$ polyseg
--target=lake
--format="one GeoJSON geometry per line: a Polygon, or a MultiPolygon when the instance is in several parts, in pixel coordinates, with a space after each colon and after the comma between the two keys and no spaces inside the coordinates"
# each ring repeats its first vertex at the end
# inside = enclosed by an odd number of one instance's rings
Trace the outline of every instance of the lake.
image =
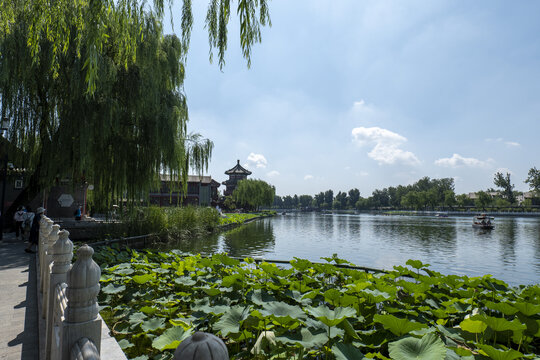
{"type": "Polygon", "coordinates": [[[445,274],[476,276],[490,274],[513,285],[538,283],[540,279],[540,218],[525,218],[501,217],[494,219],[495,229],[488,231],[471,228],[472,217],[457,217],[439,218],[428,216],[391,216],[362,214],[356,215],[309,213],[293,213],[256,221],[230,231],[206,237],[177,243],[174,247],[184,251],[205,253],[226,252],[231,256],[248,256],[269,259],[290,260],[296,257],[317,261],[324,256],[331,256],[334,252],[340,257],[360,266],[382,269],[390,269],[395,265],[404,265],[408,259],[417,259],[430,264],[432,269],[445,274]]]}

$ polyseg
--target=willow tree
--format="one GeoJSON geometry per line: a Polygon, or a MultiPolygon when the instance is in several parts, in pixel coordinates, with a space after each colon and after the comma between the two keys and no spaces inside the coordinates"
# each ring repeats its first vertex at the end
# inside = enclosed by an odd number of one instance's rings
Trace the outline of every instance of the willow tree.
{"type": "MultiPolygon", "coordinates": [[[[207,167],[212,148],[212,142],[187,131],[188,111],[182,88],[185,72],[183,64],[188,48],[192,22],[191,1],[185,0],[182,7],[182,34],[180,38],[174,35],[164,36],[162,30],[163,2],[156,1],[152,9],[137,1],[89,1],[57,0],[51,3],[42,1],[25,2],[21,1],[5,2],[0,0],[0,96],[1,116],[10,120],[9,140],[20,149],[17,160],[34,173],[19,201],[30,199],[40,189],[54,184],[55,179],[68,176],[77,181],[87,181],[94,184],[103,205],[120,196],[138,200],[158,179],[158,174],[164,169],[185,182],[190,168],[200,172],[207,167]]],[[[265,1],[239,1],[238,14],[240,18],[242,47],[249,64],[251,45],[260,40],[260,25],[269,20],[265,1]]],[[[227,40],[227,26],[230,16],[230,1],[214,1],[210,2],[206,21],[211,49],[217,49],[220,67],[224,65],[224,56],[227,40]]]]}
{"type": "Polygon", "coordinates": [[[275,192],[275,187],[262,180],[254,179],[244,179],[239,182],[232,195],[234,201],[238,205],[258,210],[259,206],[266,205],[271,206],[274,200],[275,192]]]}

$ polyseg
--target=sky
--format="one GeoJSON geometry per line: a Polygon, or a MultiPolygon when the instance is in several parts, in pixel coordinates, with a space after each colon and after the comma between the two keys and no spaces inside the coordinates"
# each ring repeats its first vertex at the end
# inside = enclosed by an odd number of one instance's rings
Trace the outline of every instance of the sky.
{"type": "MultiPolygon", "coordinates": [[[[529,168],[540,167],[540,31],[540,2],[534,0],[514,2],[490,0],[469,1],[309,0],[269,0],[272,27],[262,28],[262,43],[253,46],[252,64],[249,70],[240,48],[236,10],[232,11],[225,67],[221,71],[217,63],[210,64],[207,31],[203,28],[208,0],[193,1],[195,21],[186,67],[185,91],[189,109],[188,129],[212,140],[215,146],[208,173],[219,182],[226,180],[225,171],[233,167],[237,160],[253,173],[250,177],[264,180],[275,186],[277,195],[312,194],[331,189],[335,192],[358,188],[364,197],[369,197],[374,189],[411,184],[425,176],[433,178],[453,177],[457,194],[494,188],[493,178],[496,171],[509,172],[517,190],[528,191],[525,181],[529,168]]],[[[175,28],[179,33],[179,4],[178,0],[172,9],[175,28]]],[[[171,31],[170,20],[165,20],[166,33],[171,31]]]]}

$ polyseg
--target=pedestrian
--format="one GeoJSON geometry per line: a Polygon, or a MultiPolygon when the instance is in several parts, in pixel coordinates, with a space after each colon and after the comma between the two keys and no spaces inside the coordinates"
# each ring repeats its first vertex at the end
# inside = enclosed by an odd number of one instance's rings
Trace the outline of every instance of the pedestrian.
{"type": "Polygon", "coordinates": [[[19,234],[21,234],[22,238],[24,238],[24,231],[23,227],[24,217],[25,214],[22,206],[19,206],[13,217],[15,224],[15,229],[16,237],[17,241],[19,238],[19,234]]]}
{"type": "Polygon", "coordinates": [[[24,221],[23,226],[25,234],[27,234],[28,239],[27,240],[25,236],[22,237],[25,238],[27,241],[29,238],[29,236],[32,223],[35,216],[35,215],[32,211],[30,206],[26,206],[25,220],[24,221]]]}
{"type": "Polygon", "coordinates": [[[74,217],[75,215],[75,220],[80,221],[82,216],[82,212],[81,205],[78,205],[77,209],[75,210],[74,217]]]}
{"type": "Polygon", "coordinates": [[[32,250],[32,246],[36,244],[36,249],[37,251],[38,246],[39,236],[39,231],[40,221],[45,211],[44,207],[39,207],[36,211],[36,213],[33,219],[32,224],[30,230],[29,242],[28,246],[25,250],[25,252],[31,253],[35,253],[36,251],[32,250]]]}

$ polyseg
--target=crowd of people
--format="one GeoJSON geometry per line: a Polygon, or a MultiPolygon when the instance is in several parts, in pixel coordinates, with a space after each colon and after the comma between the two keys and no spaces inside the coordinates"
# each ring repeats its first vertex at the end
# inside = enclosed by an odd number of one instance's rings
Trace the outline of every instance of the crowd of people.
{"type": "Polygon", "coordinates": [[[37,251],[32,248],[35,247],[37,249],[39,230],[39,222],[45,211],[43,207],[38,208],[34,214],[30,206],[19,206],[13,217],[15,236],[16,240],[21,240],[28,241],[28,245],[24,252],[34,253],[37,251]]]}

